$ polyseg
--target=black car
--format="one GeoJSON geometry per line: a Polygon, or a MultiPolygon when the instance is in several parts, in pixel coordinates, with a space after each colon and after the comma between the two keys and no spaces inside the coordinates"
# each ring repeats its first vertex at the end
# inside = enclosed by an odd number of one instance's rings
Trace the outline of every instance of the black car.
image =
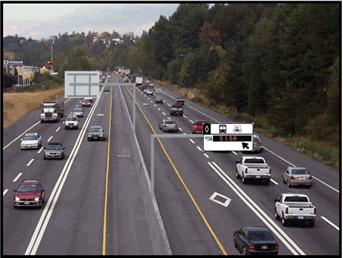
{"type": "Polygon", "coordinates": [[[234,246],[244,255],[250,255],[254,254],[261,255],[265,255],[270,254],[277,255],[279,251],[279,245],[275,240],[271,232],[267,228],[263,227],[251,227],[247,226],[249,227],[244,227],[234,232],[233,237],[234,246]]]}
{"type": "Polygon", "coordinates": [[[179,97],[178,97],[176,101],[176,103],[181,105],[185,105],[185,100],[183,98],[179,97]]]}
{"type": "Polygon", "coordinates": [[[101,126],[91,126],[88,131],[87,134],[88,141],[93,140],[101,140],[105,141],[106,139],[105,133],[104,135],[105,130],[103,130],[101,126]]]}
{"type": "Polygon", "coordinates": [[[107,87],[105,87],[104,90],[104,92],[109,92],[109,88],[107,87]]]}

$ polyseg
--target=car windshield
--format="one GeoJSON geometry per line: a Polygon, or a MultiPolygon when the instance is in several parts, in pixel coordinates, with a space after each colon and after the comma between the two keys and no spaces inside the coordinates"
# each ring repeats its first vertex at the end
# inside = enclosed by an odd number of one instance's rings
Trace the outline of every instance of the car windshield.
{"type": "Polygon", "coordinates": [[[292,174],[297,175],[305,175],[309,174],[307,170],[308,169],[292,169],[292,174]]]}
{"type": "Polygon", "coordinates": [[[101,128],[97,127],[91,127],[89,131],[92,132],[100,132],[101,130],[101,128]]]}
{"type": "Polygon", "coordinates": [[[20,186],[18,190],[18,192],[39,192],[38,185],[36,185],[24,184],[20,186]]]}
{"type": "Polygon", "coordinates": [[[257,163],[264,164],[264,160],[262,159],[247,159],[243,162],[246,163],[257,163]]]}
{"type": "Polygon", "coordinates": [[[248,236],[248,239],[252,241],[265,240],[274,240],[274,239],[271,233],[269,232],[250,232],[248,236]]]}
{"type": "Polygon", "coordinates": [[[60,145],[48,145],[46,148],[46,150],[62,150],[62,146],[60,145]]]}
{"type": "Polygon", "coordinates": [[[289,196],[285,198],[285,202],[308,202],[308,201],[307,197],[293,196],[289,196]]]}
{"type": "Polygon", "coordinates": [[[75,108],[74,111],[77,112],[82,112],[82,109],[78,108],[75,108]]]}
{"type": "Polygon", "coordinates": [[[37,136],[35,135],[27,135],[23,137],[23,140],[37,140],[37,136]]]}
{"type": "Polygon", "coordinates": [[[173,121],[165,121],[165,124],[175,124],[175,122],[173,121]]]}
{"type": "Polygon", "coordinates": [[[67,116],[66,122],[67,121],[77,121],[77,118],[73,117],[68,118],[67,116]]]}

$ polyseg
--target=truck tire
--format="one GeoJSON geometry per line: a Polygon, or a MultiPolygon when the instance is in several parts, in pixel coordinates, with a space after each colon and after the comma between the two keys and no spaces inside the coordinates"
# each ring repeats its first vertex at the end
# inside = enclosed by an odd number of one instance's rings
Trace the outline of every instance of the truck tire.
{"type": "Polygon", "coordinates": [[[282,216],[282,221],[281,221],[283,226],[285,227],[288,226],[288,221],[285,219],[283,213],[282,216]]]}
{"type": "Polygon", "coordinates": [[[241,178],[240,177],[239,173],[238,175],[237,167],[236,170],[235,174],[237,179],[241,178]]]}
{"type": "Polygon", "coordinates": [[[286,182],[287,187],[291,188],[290,187],[290,185],[288,179],[286,182]]]}
{"type": "Polygon", "coordinates": [[[41,123],[44,123],[44,120],[41,120],[41,123]]]}
{"type": "Polygon", "coordinates": [[[276,207],[274,210],[274,216],[276,220],[279,220],[280,218],[281,217],[277,214],[276,207]]]}
{"type": "Polygon", "coordinates": [[[315,223],[315,221],[309,221],[309,227],[312,227],[310,228],[314,227],[315,223]]]}
{"type": "Polygon", "coordinates": [[[241,178],[243,184],[246,184],[247,182],[247,181],[244,177],[243,175],[241,178]]]}
{"type": "Polygon", "coordinates": [[[270,179],[266,179],[268,180],[265,180],[265,184],[268,185],[270,184],[270,179]]]}
{"type": "Polygon", "coordinates": [[[64,115],[64,113],[61,113],[60,116],[62,119],[64,115]]]}

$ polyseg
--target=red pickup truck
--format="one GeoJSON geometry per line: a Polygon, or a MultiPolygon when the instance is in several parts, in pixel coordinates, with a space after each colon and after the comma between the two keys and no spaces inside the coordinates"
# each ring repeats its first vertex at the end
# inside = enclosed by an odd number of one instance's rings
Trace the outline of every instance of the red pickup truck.
{"type": "Polygon", "coordinates": [[[198,133],[202,133],[203,131],[203,123],[211,123],[207,120],[197,120],[193,123],[192,128],[192,132],[193,134],[198,133]]]}

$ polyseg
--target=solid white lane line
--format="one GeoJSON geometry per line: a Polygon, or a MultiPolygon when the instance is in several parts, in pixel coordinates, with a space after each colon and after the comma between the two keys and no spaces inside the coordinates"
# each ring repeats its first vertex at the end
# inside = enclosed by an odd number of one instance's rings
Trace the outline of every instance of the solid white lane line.
{"type": "Polygon", "coordinates": [[[170,117],[166,117],[170,120],[172,119],[170,117]]]}
{"type": "Polygon", "coordinates": [[[312,175],[311,176],[320,182],[332,189],[338,193],[339,193],[339,190],[338,190],[324,182],[316,177],[312,175]]]}
{"type": "Polygon", "coordinates": [[[10,189],[5,189],[3,193],[3,196],[5,196],[5,195],[9,190],[10,189]]]}
{"type": "Polygon", "coordinates": [[[182,128],[179,127],[179,130],[182,131],[183,131],[182,128]]]}
{"type": "Polygon", "coordinates": [[[204,152],[204,156],[208,158],[211,158],[205,153],[204,152]]]}
{"type": "Polygon", "coordinates": [[[52,136],[46,141],[48,142],[54,137],[52,136]]]}
{"type": "Polygon", "coordinates": [[[266,226],[270,228],[273,232],[286,246],[294,255],[306,255],[296,244],[269,216],[241,189],[218,165],[214,162],[207,162],[212,169],[218,174],[235,193],[256,215],[258,217],[264,222],[266,226]]]}
{"type": "MultiPolygon", "coordinates": [[[[295,165],[286,160],[280,156],[276,154],[267,148],[263,146],[263,148],[270,152],[287,163],[295,167],[296,167],[295,165]]],[[[331,186],[319,179],[312,175],[312,177],[322,183],[338,193],[339,193],[339,190],[338,190],[331,186]]]]}
{"type": "Polygon", "coordinates": [[[187,116],[183,115],[183,117],[187,118],[187,116]]]}
{"type": "Polygon", "coordinates": [[[4,150],[5,149],[11,144],[18,139],[28,131],[40,123],[42,122],[40,121],[39,121],[32,126],[26,130],[16,138],[13,140],[2,149],[4,150]]]}
{"type": "Polygon", "coordinates": [[[158,108],[159,111],[162,109],[158,108]]]}
{"type": "Polygon", "coordinates": [[[203,151],[199,146],[196,146],[202,153],[203,151]]]}
{"type": "Polygon", "coordinates": [[[195,123],[193,121],[189,119],[190,122],[193,123],[195,123]]]}
{"type": "Polygon", "coordinates": [[[166,116],[166,115],[163,111],[162,113],[166,116]]]}
{"type": "Polygon", "coordinates": [[[60,128],[59,126],[55,132],[58,132],[60,128]]]}
{"type": "Polygon", "coordinates": [[[236,156],[237,154],[237,153],[233,151],[231,152],[234,153],[236,156]]]}
{"type": "Polygon", "coordinates": [[[277,185],[279,185],[277,182],[272,179],[270,179],[271,181],[272,182],[277,185]]]}
{"type": "Polygon", "coordinates": [[[41,148],[37,153],[39,154],[43,149],[43,147],[41,147],[41,148]]]}
{"type": "Polygon", "coordinates": [[[324,217],[322,216],[320,217],[332,226],[337,230],[339,231],[339,227],[337,226],[327,219],[324,217]]]}
{"type": "Polygon", "coordinates": [[[189,139],[194,145],[195,143],[192,139],[189,139]]]}
{"type": "Polygon", "coordinates": [[[19,173],[15,179],[14,178],[13,182],[16,182],[23,173],[19,173]]]}
{"type": "Polygon", "coordinates": [[[26,166],[30,166],[30,164],[35,160],[33,159],[32,158],[26,166]]]}

